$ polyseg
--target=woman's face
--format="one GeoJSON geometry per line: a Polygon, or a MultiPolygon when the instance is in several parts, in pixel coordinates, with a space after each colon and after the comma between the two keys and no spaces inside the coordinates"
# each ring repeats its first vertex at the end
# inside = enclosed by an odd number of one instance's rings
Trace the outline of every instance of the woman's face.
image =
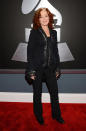
{"type": "Polygon", "coordinates": [[[40,13],[41,17],[40,15],[39,21],[42,27],[43,26],[47,26],[49,22],[49,17],[47,12],[44,8],[40,13]]]}

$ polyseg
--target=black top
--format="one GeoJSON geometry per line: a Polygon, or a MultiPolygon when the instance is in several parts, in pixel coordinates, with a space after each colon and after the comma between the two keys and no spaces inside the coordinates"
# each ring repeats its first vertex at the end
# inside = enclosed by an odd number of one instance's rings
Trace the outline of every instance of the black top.
{"type": "Polygon", "coordinates": [[[47,37],[47,48],[45,54],[47,55],[44,55],[44,62],[43,67],[48,67],[49,66],[49,62],[50,52],[49,48],[51,44],[51,37],[47,37]],[[47,57],[46,58],[46,56],[47,56],[47,57]]]}
{"type": "Polygon", "coordinates": [[[51,70],[58,70],[59,72],[60,68],[60,66],[59,62],[60,64],[59,58],[57,44],[57,32],[55,30],[51,30],[50,28],[50,37],[45,36],[44,32],[43,32],[38,29],[32,29],[30,33],[29,40],[28,39],[27,54],[27,67],[26,67],[28,71],[30,74],[34,71],[41,69],[42,66],[44,62],[46,61],[45,67],[46,65],[47,67],[47,65],[53,69],[51,70]],[[46,40],[47,38],[47,42],[46,40]],[[44,60],[45,57],[45,61],[44,60]]]}

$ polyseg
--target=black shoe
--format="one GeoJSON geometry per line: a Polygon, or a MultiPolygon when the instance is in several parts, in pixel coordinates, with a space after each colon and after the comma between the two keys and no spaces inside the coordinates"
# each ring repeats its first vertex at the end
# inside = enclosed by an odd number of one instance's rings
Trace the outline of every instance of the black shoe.
{"type": "Polygon", "coordinates": [[[39,123],[39,124],[43,125],[44,124],[44,120],[43,117],[36,117],[36,118],[39,123]]]}
{"type": "Polygon", "coordinates": [[[63,124],[65,123],[62,117],[58,118],[54,117],[52,118],[54,119],[60,123],[63,124]]]}

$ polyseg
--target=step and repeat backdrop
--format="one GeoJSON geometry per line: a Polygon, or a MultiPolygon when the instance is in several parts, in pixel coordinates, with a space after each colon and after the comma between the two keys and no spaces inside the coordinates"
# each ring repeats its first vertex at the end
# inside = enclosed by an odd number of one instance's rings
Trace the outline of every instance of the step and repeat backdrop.
{"type": "Polygon", "coordinates": [[[0,5],[1,14],[0,12],[1,16],[0,23],[1,21],[0,27],[1,25],[0,32],[0,38],[1,36],[0,45],[0,69],[25,69],[27,61],[27,45],[30,32],[32,25],[32,20],[34,13],[38,8],[43,7],[49,8],[49,9],[54,15],[55,30],[57,31],[57,36],[59,52],[61,64],[61,68],[64,69],[86,69],[86,1],[84,0],[6,0],[2,0],[0,5]]]}

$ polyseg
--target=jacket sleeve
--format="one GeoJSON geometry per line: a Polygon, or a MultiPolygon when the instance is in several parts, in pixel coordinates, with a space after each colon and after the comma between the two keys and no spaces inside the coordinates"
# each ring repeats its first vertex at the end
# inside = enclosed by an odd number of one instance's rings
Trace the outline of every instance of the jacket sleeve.
{"type": "Polygon", "coordinates": [[[60,60],[58,48],[57,39],[57,32],[55,30],[55,39],[56,41],[54,51],[55,51],[55,55],[57,66],[55,71],[59,73],[59,77],[61,75],[60,64],[60,60]]]}
{"type": "Polygon", "coordinates": [[[33,63],[33,59],[34,47],[36,36],[35,35],[35,31],[32,29],[30,33],[28,44],[27,49],[27,70],[29,75],[32,76],[30,75],[35,75],[35,68],[33,63]]]}

